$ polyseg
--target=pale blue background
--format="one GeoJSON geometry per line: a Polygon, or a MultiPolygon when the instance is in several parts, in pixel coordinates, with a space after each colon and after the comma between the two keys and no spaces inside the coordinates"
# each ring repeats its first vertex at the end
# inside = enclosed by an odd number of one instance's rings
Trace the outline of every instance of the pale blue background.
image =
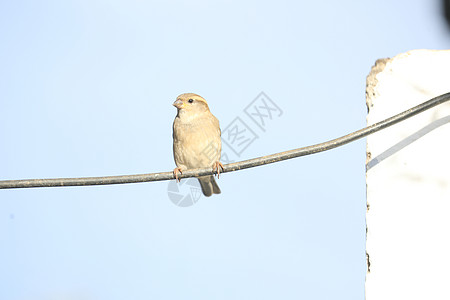
{"type": "MultiPolygon", "coordinates": [[[[375,60],[419,48],[444,49],[450,47],[450,40],[441,14],[439,1],[160,1],[3,1],[0,6],[0,179],[11,179],[96,176],[146,173],[173,170],[171,126],[176,110],[171,104],[179,93],[195,92],[205,96],[223,128],[238,116],[245,117],[243,110],[262,90],[283,110],[283,115],[268,124],[266,132],[254,128],[259,138],[243,152],[240,160],[305,146],[340,136],[365,126],[365,78],[375,60]]],[[[364,299],[365,258],[365,140],[324,153],[224,175],[219,179],[222,195],[202,199],[188,209],[175,206],[167,196],[168,182],[107,186],[6,190],[0,190],[0,299],[364,299]]]]}

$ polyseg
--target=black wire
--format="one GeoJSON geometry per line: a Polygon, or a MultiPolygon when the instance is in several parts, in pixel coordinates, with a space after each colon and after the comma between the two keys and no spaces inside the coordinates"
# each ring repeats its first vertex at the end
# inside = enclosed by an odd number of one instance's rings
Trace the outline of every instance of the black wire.
{"type": "MultiPolygon", "coordinates": [[[[362,129],[336,139],[322,143],[292,150],[243,161],[224,165],[223,173],[231,172],[259,166],[294,158],[313,154],[329,150],[346,144],[367,136],[418,114],[440,104],[450,100],[450,93],[446,93],[389,118],[362,129]]],[[[44,187],[83,186],[133,183],[168,180],[174,179],[173,172],[162,172],[160,173],[116,176],[96,177],[73,178],[38,179],[16,180],[8,180],[0,181],[0,189],[44,187]]],[[[197,169],[184,171],[182,175],[178,178],[184,178],[195,177],[214,174],[210,168],[197,169]]]]}

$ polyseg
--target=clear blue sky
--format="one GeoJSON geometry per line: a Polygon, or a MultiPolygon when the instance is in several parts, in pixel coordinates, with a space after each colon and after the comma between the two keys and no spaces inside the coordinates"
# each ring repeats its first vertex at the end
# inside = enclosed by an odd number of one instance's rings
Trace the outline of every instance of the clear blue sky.
{"type": "MultiPolygon", "coordinates": [[[[238,117],[259,136],[238,156],[227,150],[233,160],[241,160],[309,145],[340,136],[365,126],[365,78],[376,59],[419,48],[440,49],[450,48],[450,38],[441,16],[440,1],[421,0],[405,1],[112,1],[19,1],[0,1],[0,179],[13,179],[97,176],[159,172],[173,170],[171,126],[177,110],[171,105],[179,93],[194,92],[206,97],[223,130],[238,117]],[[262,90],[283,111],[267,123],[263,131],[243,111],[262,90]]],[[[324,153],[224,175],[218,180],[222,195],[203,198],[190,207],[178,207],[168,197],[168,182],[110,186],[0,190],[0,299],[311,299],[364,299],[365,258],[365,140],[324,153]]]]}

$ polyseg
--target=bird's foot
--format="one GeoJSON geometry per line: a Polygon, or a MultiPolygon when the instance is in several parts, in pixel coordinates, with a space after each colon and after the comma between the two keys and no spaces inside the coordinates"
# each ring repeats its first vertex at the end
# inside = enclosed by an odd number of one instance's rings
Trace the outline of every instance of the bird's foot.
{"type": "Polygon", "coordinates": [[[220,167],[222,170],[223,172],[224,170],[224,168],[222,163],[218,161],[216,161],[213,166],[213,172],[217,172],[218,179],[220,175],[220,172],[219,165],[220,167]]]}
{"type": "Polygon", "coordinates": [[[177,182],[181,182],[179,181],[182,179],[178,178],[178,173],[182,174],[182,172],[181,168],[178,167],[174,169],[173,172],[175,178],[177,182]]]}

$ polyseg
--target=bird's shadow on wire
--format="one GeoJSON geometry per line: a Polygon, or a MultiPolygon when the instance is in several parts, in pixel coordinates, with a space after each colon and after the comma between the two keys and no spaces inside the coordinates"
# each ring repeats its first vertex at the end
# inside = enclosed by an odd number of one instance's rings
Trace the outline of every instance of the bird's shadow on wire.
{"type": "Polygon", "coordinates": [[[366,168],[366,172],[377,165],[384,160],[389,157],[393,155],[404,148],[417,140],[435,129],[444,125],[450,122],[450,116],[447,116],[440,119],[436,120],[412,134],[383,152],[376,157],[372,159],[367,163],[366,168]]]}

